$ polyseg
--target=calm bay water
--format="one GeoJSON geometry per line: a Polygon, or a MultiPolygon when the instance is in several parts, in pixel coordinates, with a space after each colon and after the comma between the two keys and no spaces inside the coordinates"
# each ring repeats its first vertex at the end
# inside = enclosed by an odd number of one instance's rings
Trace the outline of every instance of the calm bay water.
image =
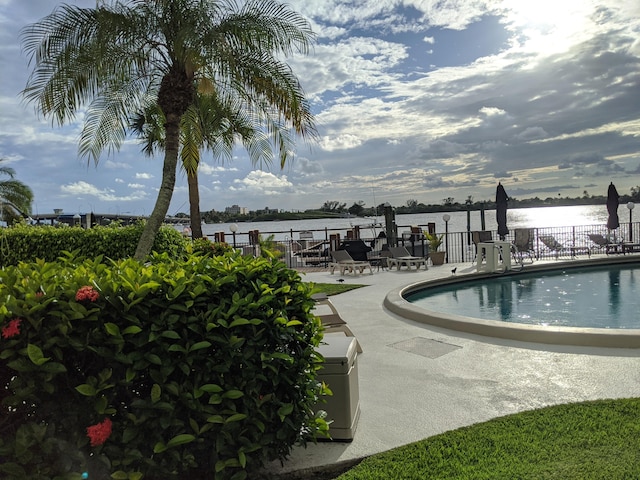
{"type": "MultiPolygon", "coordinates": [[[[374,223],[384,224],[384,216],[374,218],[353,217],[349,218],[259,222],[238,222],[237,242],[247,242],[249,230],[257,230],[263,235],[274,234],[276,240],[283,241],[291,239],[299,240],[299,232],[303,230],[311,230],[315,239],[323,240],[327,234],[340,233],[344,237],[346,230],[360,225],[362,237],[369,238],[376,236],[381,230],[380,226],[374,229],[365,227],[374,223]]],[[[536,228],[587,225],[605,225],[607,220],[607,211],[605,205],[571,206],[510,209],[507,214],[507,221],[509,229],[525,227],[536,228]]],[[[424,228],[429,223],[435,223],[437,232],[445,232],[444,212],[422,214],[396,215],[396,223],[400,232],[408,230],[411,225],[418,225],[424,228]]],[[[450,218],[448,225],[449,232],[460,232],[467,231],[467,212],[449,212],[450,218]]],[[[203,225],[203,233],[208,236],[212,236],[217,232],[224,232],[228,241],[231,234],[229,223],[203,225]]],[[[495,230],[497,227],[495,210],[485,210],[485,230],[495,230]]],[[[473,211],[470,216],[470,230],[481,230],[481,215],[479,211],[473,211]]],[[[621,223],[628,220],[628,210],[622,204],[618,211],[621,223]]]]}

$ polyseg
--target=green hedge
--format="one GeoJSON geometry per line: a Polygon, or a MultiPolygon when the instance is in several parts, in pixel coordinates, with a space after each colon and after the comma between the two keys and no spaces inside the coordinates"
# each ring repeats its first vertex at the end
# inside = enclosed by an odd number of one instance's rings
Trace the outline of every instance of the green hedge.
{"type": "Polygon", "coordinates": [[[327,433],[328,427],[314,406],[326,389],[315,378],[322,357],[315,351],[321,340],[321,322],[311,313],[310,287],[281,263],[232,254],[212,258],[197,256],[178,261],[166,255],[155,255],[144,265],[131,259],[107,262],[100,258],[79,262],[69,258],[54,262],[38,262],[0,269],[0,477],[11,479],[80,479],[84,471],[89,478],[144,479],[193,478],[194,472],[210,471],[208,478],[242,479],[268,461],[286,458],[295,442],[327,433]]]}
{"type": "MultiPolygon", "coordinates": [[[[143,222],[129,226],[97,226],[88,230],[78,227],[30,226],[22,224],[9,228],[0,229],[0,265],[16,265],[21,261],[33,261],[40,259],[47,261],[56,261],[64,251],[74,251],[80,256],[91,258],[101,256],[114,260],[133,257],[144,226],[143,222]]],[[[176,229],[168,226],[160,229],[154,241],[153,252],[167,253],[174,257],[183,256],[188,243],[176,229]]]]}

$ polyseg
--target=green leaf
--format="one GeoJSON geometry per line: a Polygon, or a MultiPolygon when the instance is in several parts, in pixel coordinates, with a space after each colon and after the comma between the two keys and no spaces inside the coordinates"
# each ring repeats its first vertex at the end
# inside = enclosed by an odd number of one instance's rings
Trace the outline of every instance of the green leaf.
{"type": "Polygon", "coordinates": [[[287,328],[288,327],[293,326],[302,325],[302,322],[298,320],[292,320],[286,323],[287,328]]]}
{"type": "Polygon", "coordinates": [[[206,384],[198,388],[201,390],[208,393],[218,393],[223,391],[222,387],[218,385],[214,384],[206,384]]]}
{"type": "Polygon", "coordinates": [[[139,429],[135,428],[127,427],[123,432],[122,442],[125,444],[129,442],[134,439],[137,435],[138,434],[138,430],[139,429]]]}
{"type": "Polygon", "coordinates": [[[211,342],[207,341],[202,341],[196,343],[189,348],[189,352],[191,352],[210,347],[211,346],[211,342]]]}
{"type": "Polygon", "coordinates": [[[176,446],[193,442],[196,438],[195,435],[189,434],[181,434],[172,438],[167,444],[167,448],[175,447],[176,446]]]}
{"type": "Polygon", "coordinates": [[[47,373],[63,373],[67,371],[66,367],[62,364],[57,362],[48,362],[42,366],[40,370],[47,373]]]}
{"type": "Polygon", "coordinates": [[[223,394],[223,397],[226,398],[233,399],[237,399],[245,395],[244,394],[243,392],[239,390],[229,390],[223,394]]]}
{"type": "Polygon", "coordinates": [[[102,396],[95,402],[94,407],[95,411],[99,414],[104,414],[108,404],[107,398],[104,396],[102,396]]]}
{"type": "Polygon", "coordinates": [[[28,344],[27,348],[27,352],[28,356],[32,363],[39,366],[45,363],[50,360],[50,357],[44,357],[41,349],[37,346],[32,344],[28,344]]]}
{"type": "Polygon", "coordinates": [[[162,365],[162,362],[159,356],[155,354],[149,353],[144,356],[144,357],[146,360],[153,364],[160,365],[162,365]]]}
{"type": "Polygon", "coordinates": [[[14,354],[12,353],[14,353],[12,349],[6,349],[1,351],[0,352],[0,360],[3,360],[8,358],[14,354]]]}
{"type": "Polygon", "coordinates": [[[161,394],[161,388],[158,384],[154,384],[151,389],[151,397],[152,403],[156,403],[160,400],[161,394]]]}
{"type": "Polygon", "coordinates": [[[250,321],[244,318],[238,318],[234,320],[233,320],[229,326],[229,328],[232,328],[237,326],[246,325],[251,323],[250,321]]]}
{"type": "Polygon", "coordinates": [[[291,404],[286,404],[284,405],[278,409],[278,414],[282,420],[284,417],[291,414],[293,410],[293,405],[291,404]]]}
{"type": "Polygon", "coordinates": [[[207,420],[208,423],[221,423],[219,424],[225,423],[225,422],[224,418],[220,415],[213,415],[207,418],[207,420]]]}
{"type": "Polygon", "coordinates": [[[177,332],[170,330],[166,330],[168,331],[164,331],[161,335],[163,337],[171,339],[179,339],[181,338],[179,334],[177,332]]]}
{"type": "Polygon", "coordinates": [[[111,478],[112,478],[115,480],[127,480],[129,479],[129,475],[125,472],[120,470],[111,474],[111,478]]]}
{"type": "Polygon", "coordinates": [[[120,332],[119,328],[116,324],[108,322],[104,325],[106,330],[109,335],[116,336],[120,336],[120,332]]]}
{"type": "Polygon", "coordinates": [[[167,450],[167,446],[162,442],[159,442],[155,444],[154,449],[153,448],[154,453],[161,453],[167,450]]]}
{"type": "Polygon", "coordinates": [[[200,433],[200,429],[197,422],[192,418],[189,418],[189,424],[196,434],[198,434],[200,433]]]}
{"type": "Polygon", "coordinates": [[[124,334],[122,335],[131,334],[136,334],[142,331],[142,330],[139,326],[133,325],[128,327],[122,332],[124,334]]]}
{"type": "Polygon", "coordinates": [[[171,394],[175,396],[177,396],[179,394],[179,390],[178,386],[174,383],[168,383],[164,385],[164,389],[171,394]]]}
{"type": "Polygon", "coordinates": [[[82,384],[75,387],[76,391],[77,391],[81,394],[87,396],[95,396],[97,393],[96,389],[92,385],[86,384],[82,384]]]}
{"type": "Polygon", "coordinates": [[[225,423],[227,423],[243,420],[248,417],[247,416],[246,414],[237,413],[237,414],[232,415],[226,419],[225,423]]]}

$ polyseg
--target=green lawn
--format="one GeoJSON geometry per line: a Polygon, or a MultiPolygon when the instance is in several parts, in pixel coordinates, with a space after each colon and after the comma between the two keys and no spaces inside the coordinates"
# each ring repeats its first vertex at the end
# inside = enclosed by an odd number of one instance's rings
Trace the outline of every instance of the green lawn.
{"type": "Polygon", "coordinates": [[[502,479],[569,480],[640,479],[640,399],[598,401],[555,406],[499,418],[432,437],[370,457],[336,479],[343,480],[366,480],[375,479],[398,480],[435,479],[459,480],[502,479]]]}
{"type": "Polygon", "coordinates": [[[318,283],[310,282],[313,286],[312,294],[320,293],[324,293],[329,296],[335,295],[366,286],[367,285],[336,283],[337,284],[329,283],[318,283]]]}

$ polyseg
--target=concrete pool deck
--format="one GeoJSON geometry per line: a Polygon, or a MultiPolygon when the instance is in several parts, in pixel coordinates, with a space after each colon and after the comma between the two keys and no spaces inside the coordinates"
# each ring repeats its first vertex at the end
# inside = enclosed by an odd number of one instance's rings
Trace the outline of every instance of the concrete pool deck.
{"type": "Polygon", "coordinates": [[[355,276],[331,274],[327,271],[302,273],[304,282],[332,283],[341,278],[347,283],[362,284],[367,286],[332,297],[332,301],[358,339],[364,351],[357,359],[361,413],[353,442],[323,442],[295,448],[289,460],[282,466],[278,463],[269,466],[268,471],[274,473],[301,471],[352,461],[451,430],[510,414],[557,404],[609,398],[640,397],[640,349],[551,345],[488,337],[450,330],[401,318],[385,308],[382,303],[390,291],[412,283],[450,277],[452,268],[457,267],[456,277],[475,272],[470,263],[431,267],[427,270],[389,270],[355,276]]]}

